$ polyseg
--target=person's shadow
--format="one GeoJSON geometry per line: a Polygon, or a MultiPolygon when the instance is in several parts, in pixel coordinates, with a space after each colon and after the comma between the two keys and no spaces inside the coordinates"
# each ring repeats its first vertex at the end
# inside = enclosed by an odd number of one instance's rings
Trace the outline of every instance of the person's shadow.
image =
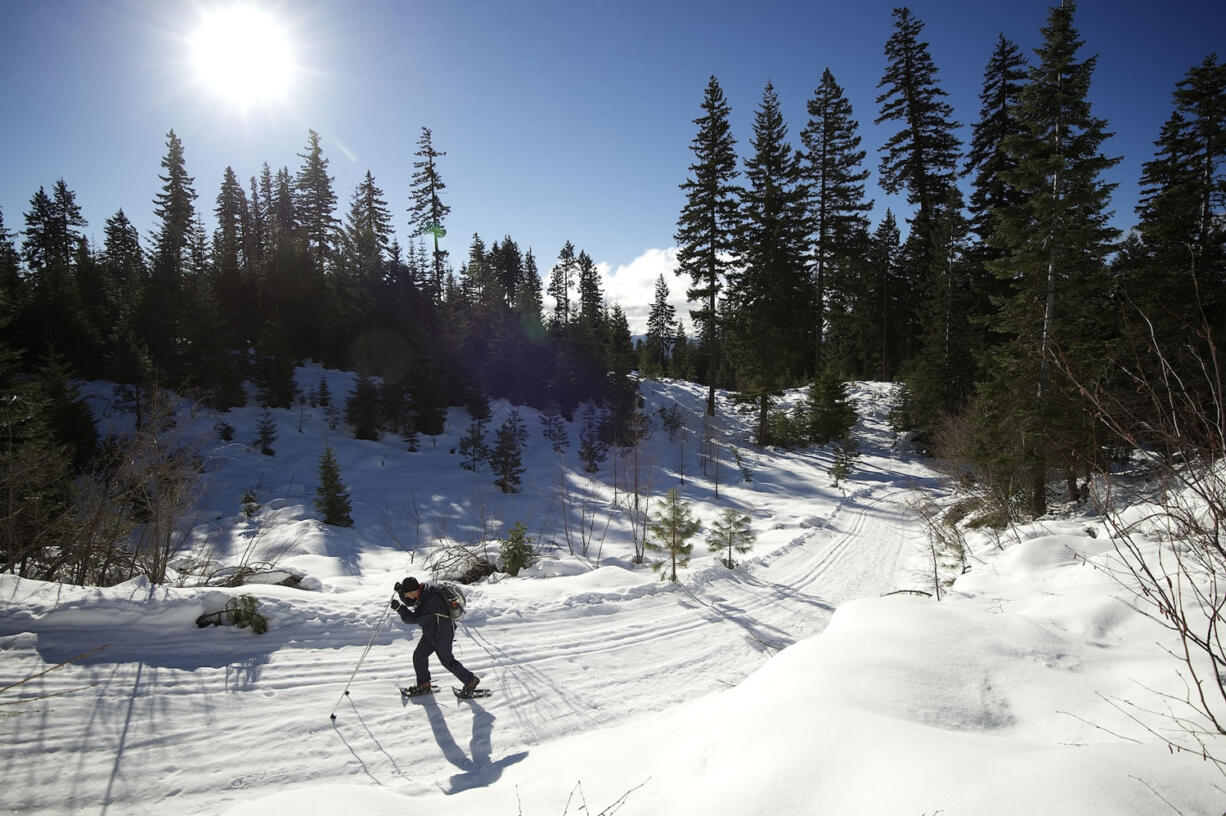
{"type": "Polygon", "coordinates": [[[446,759],[464,772],[450,777],[447,786],[440,786],[446,794],[453,794],[476,788],[489,786],[500,778],[505,768],[526,758],[528,752],[521,752],[504,757],[496,762],[492,761],[492,735],[495,716],[471,699],[464,701],[474,711],[472,737],[469,746],[471,759],[456,742],[452,735],[437,699],[432,695],[426,695],[421,703],[427,714],[434,736],[446,759]]]}

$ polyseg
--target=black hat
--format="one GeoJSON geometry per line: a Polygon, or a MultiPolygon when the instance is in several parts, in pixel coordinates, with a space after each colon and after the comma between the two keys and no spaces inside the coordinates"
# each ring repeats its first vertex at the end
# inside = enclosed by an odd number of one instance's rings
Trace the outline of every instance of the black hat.
{"type": "Polygon", "coordinates": [[[414,577],[407,577],[400,583],[400,590],[402,594],[406,594],[410,592],[417,591],[420,587],[418,580],[414,577]]]}

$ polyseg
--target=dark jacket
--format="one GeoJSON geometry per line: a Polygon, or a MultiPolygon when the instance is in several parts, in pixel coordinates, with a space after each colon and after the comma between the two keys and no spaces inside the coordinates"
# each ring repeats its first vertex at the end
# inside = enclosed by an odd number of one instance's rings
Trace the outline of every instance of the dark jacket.
{"type": "Polygon", "coordinates": [[[444,621],[450,626],[449,600],[444,590],[431,584],[422,584],[419,598],[415,604],[402,603],[397,611],[403,621],[408,624],[417,623],[422,627],[423,636],[435,639],[440,623],[444,621]]]}

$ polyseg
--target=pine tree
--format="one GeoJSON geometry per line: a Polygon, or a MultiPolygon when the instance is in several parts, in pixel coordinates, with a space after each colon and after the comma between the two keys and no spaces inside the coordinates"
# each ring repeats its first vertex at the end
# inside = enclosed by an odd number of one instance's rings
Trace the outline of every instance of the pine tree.
{"type": "Polygon", "coordinates": [[[474,472],[485,462],[489,459],[490,451],[485,439],[485,420],[476,420],[471,423],[466,433],[460,440],[458,446],[458,451],[461,457],[461,467],[474,472]]]}
{"type": "Polygon", "coordinates": [[[345,421],[352,427],[355,439],[378,440],[380,432],[379,412],[379,396],[378,387],[372,379],[364,375],[359,375],[355,383],[354,389],[346,400],[344,415],[345,421]]]}
{"type": "Polygon", "coordinates": [[[768,83],[754,120],[753,155],[745,161],[748,184],[742,196],[741,207],[744,217],[736,251],[742,266],[729,280],[729,351],[736,367],[737,389],[745,400],[758,403],[758,442],[764,445],[768,440],[767,421],[772,398],[802,373],[811,356],[803,351],[811,346],[813,289],[806,268],[807,223],[804,208],[806,192],[800,181],[799,163],[787,139],[787,130],[773,85],[768,83]]]}
{"type": "Polygon", "coordinates": [[[253,338],[247,335],[254,323],[255,311],[250,305],[257,301],[253,296],[246,252],[247,239],[244,231],[250,219],[246,195],[232,168],[227,166],[224,172],[222,185],[217,197],[214,212],[217,222],[212,244],[213,272],[213,292],[223,322],[219,344],[235,349],[245,349],[253,338]]]}
{"type": "Polygon", "coordinates": [[[712,529],[707,538],[707,542],[710,552],[724,554],[719,561],[730,570],[736,567],[735,555],[744,555],[750,552],[756,542],[756,537],[751,528],[751,520],[748,514],[740,513],[728,507],[713,524],[712,529]]]}
{"type": "Polygon", "coordinates": [[[989,272],[989,264],[1000,260],[1004,251],[993,243],[995,213],[1017,207],[1023,203],[1021,193],[1008,180],[1016,168],[1016,162],[1005,146],[1007,140],[1022,133],[1022,125],[1017,118],[1017,107],[1026,75],[1026,61],[1016,44],[1001,35],[984,72],[979,120],[974,125],[963,175],[972,176],[972,190],[969,201],[969,230],[976,237],[967,255],[967,321],[970,325],[972,354],[979,359],[999,340],[990,330],[989,317],[995,312],[996,304],[1009,295],[1008,284],[989,272]]]}
{"type": "Polygon", "coordinates": [[[659,375],[668,371],[671,346],[676,331],[675,318],[675,308],[669,302],[670,291],[662,273],[656,281],[654,299],[648,315],[645,340],[643,345],[644,369],[647,373],[659,375]]]}
{"type": "Polygon", "coordinates": [[[447,251],[440,249],[439,240],[446,235],[445,222],[451,208],[443,203],[439,194],[446,189],[437,165],[437,160],[447,154],[433,148],[431,130],[423,126],[418,142],[417,159],[413,164],[415,171],[412,177],[411,190],[410,224],[413,228],[414,236],[432,235],[433,251],[431,263],[431,273],[428,290],[436,304],[441,298],[445,273],[447,251]]]}
{"type": "Polygon", "coordinates": [[[854,402],[851,398],[848,385],[834,370],[827,368],[808,389],[807,402],[808,431],[811,440],[816,444],[823,445],[845,436],[858,419],[854,402]]]}
{"type": "Polygon", "coordinates": [[[343,253],[342,275],[345,303],[339,322],[344,333],[358,332],[375,320],[376,314],[382,314],[384,323],[392,323],[387,302],[386,291],[390,276],[389,254],[392,237],[392,217],[382,191],[376,184],[369,169],[352,194],[350,205],[342,231],[343,253]]]}
{"type": "Polygon", "coordinates": [[[585,472],[592,473],[598,472],[600,464],[604,462],[607,455],[608,445],[603,441],[600,430],[600,422],[595,407],[589,404],[585,409],[583,419],[583,426],[580,432],[580,442],[578,452],[579,459],[584,465],[585,472]]]}
{"type": "Polygon", "coordinates": [[[518,412],[513,410],[496,433],[494,448],[490,454],[490,466],[496,477],[496,483],[503,493],[514,493],[520,484],[524,468],[522,464],[522,452],[526,443],[527,433],[526,426],[518,412]]]}
{"type": "Polygon", "coordinates": [[[159,176],[164,185],[155,198],[154,214],[161,221],[154,238],[151,277],[142,322],[144,335],[155,364],[174,370],[177,339],[181,336],[179,328],[185,309],[184,279],[191,269],[190,243],[195,217],[193,178],[187,175],[183,145],[172,129],[167,135],[167,151],[161,163],[167,174],[159,176]]]}
{"type": "Polygon", "coordinates": [[[24,308],[17,321],[16,333],[26,338],[29,349],[37,354],[61,354],[78,364],[92,353],[97,340],[92,337],[98,330],[88,324],[78,278],[79,266],[88,260],[88,254],[83,252],[84,239],[82,229],[87,225],[73,192],[61,178],[56,183],[50,196],[41,187],[31,199],[25,218],[26,225],[21,254],[30,273],[24,287],[29,295],[20,303],[24,308]]]}
{"type": "Polygon", "coordinates": [[[1024,131],[1007,138],[1004,146],[1017,165],[1006,180],[1020,191],[1023,204],[997,212],[997,237],[1006,256],[991,266],[996,275],[1011,281],[1016,292],[1004,303],[997,327],[1011,342],[994,356],[994,376],[1010,384],[1007,389],[986,389],[983,396],[1007,394],[1016,407],[993,406],[992,413],[1011,418],[997,433],[1014,442],[1005,446],[1026,462],[1030,472],[1029,498],[1035,516],[1046,511],[1046,467],[1057,463],[1071,472],[1076,460],[1095,455],[1082,449],[1091,438],[1084,415],[1055,378],[1055,344],[1074,367],[1095,366],[1103,360],[1101,344],[1112,330],[1102,322],[1114,312],[1106,301],[1111,286],[1106,276],[1106,258],[1118,233],[1109,224],[1109,196],[1114,186],[1101,178],[1119,159],[1104,156],[1100,149],[1108,135],[1105,121],[1092,115],[1088,95],[1096,58],[1075,59],[1082,44],[1073,25],[1074,4],[1067,2],[1050,10],[1037,63],[1031,70],[1016,113],[1024,131]]]}
{"type": "Polygon", "coordinates": [[[349,492],[342,480],[340,470],[333,449],[329,446],[325,450],[319,462],[318,473],[319,484],[316,489],[314,504],[326,525],[347,527],[353,526],[349,492]]]}
{"type": "Polygon", "coordinates": [[[686,194],[686,202],[679,216],[675,240],[678,246],[678,274],[689,273],[691,281],[686,298],[701,305],[690,313],[699,326],[707,353],[707,415],[715,416],[716,373],[719,367],[718,301],[737,246],[736,240],[739,221],[737,178],[737,159],[729,122],[730,107],[715,76],[710,76],[702,105],[703,115],[693,121],[699,130],[690,145],[696,161],[690,165],[691,176],[680,186],[686,194]]]}
{"type": "Polygon", "coordinates": [[[808,190],[808,209],[811,225],[811,256],[815,287],[816,347],[813,370],[820,371],[823,366],[822,348],[827,334],[827,315],[830,297],[838,299],[850,284],[848,280],[858,247],[857,239],[867,228],[867,214],[873,203],[865,198],[865,181],[870,173],[861,166],[866,154],[860,147],[859,124],[853,117],[852,107],[830,71],[826,69],[812,99],[808,103],[809,122],[800,134],[804,150],[801,155],[801,173],[808,190]]]}
{"type": "Polygon", "coordinates": [[[306,236],[308,256],[316,272],[323,272],[333,258],[340,224],[335,215],[337,200],[333,187],[333,179],[327,172],[329,160],[323,156],[319,135],[315,130],[309,130],[306,152],[297,156],[304,161],[294,180],[294,212],[306,236]]]}
{"type": "Polygon", "coordinates": [[[257,436],[256,443],[262,454],[269,456],[275,456],[275,451],[272,446],[277,438],[277,430],[274,416],[270,410],[266,409],[261,415],[257,425],[257,436]]]}
{"type": "Polygon", "coordinates": [[[1196,272],[1197,296],[1212,325],[1221,325],[1226,316],[1226,64],[1219,64],[1214,54],[1189,70],[1174,90],[1174,109],[1155,143],[1157,151],[1153,159],[1144,165],[1141,180],[1142,201],[1137,209],[1145,259],[1127,268],[1124,283],[1131,298],[1153,322],[1163,348],[1181,346],[1180,335],[1186,331],[1188,316],[1184,298],[1171,299],[1174,292],[1192,294],[1191,270],[1196,272]]]}
{"type": "Polygon", "coordinates": [[[919,39],[925,25],[906,7],[893,10],[894,31],[886,43],[887,70],[877,87],[885,90],[876,98],[882,112],[875,123],[896,122],[901,128],[881,147],[882,157],[879,168],[881,186],[888,194],[906,190],[909,202],[918,208],[915,221],[920,233],[924,234],[935,219],[936,211],[944,202],[947,188],[953,184],[960,147],[954,131],[961,126],[952,119],[952,107],[943,99],[948,95],[938,84],[936,67],[927,44],[919,39]]]}
{"type": "Polygon", "coordinates": [[[540,419],[542,427],[542,434],[550,443],[555,453],[562,454],[569,448],[569,439],[563,418],[556,404],[551,403],[543,409],[540,419]]]}
{"type": "Polygon", "coordinates": [[[577,265],[574,245],[568,240],[559,252],[558,261],[551,270],[547,293],[554,301],[553,315],[550,320],[550,328],[552,332],[557,333],[567,328],[573,320],[573,312],[570,300],[570,292],[572,288],[577,265]]]}
{"type": "Polygon", "coordinates": [[[666,554],[664,559],[653,564],[653,569],[661,571],[662,577],[677,582],[677,569],[688,564],[693,547],[689,541],[701,528],[701,523],[693,517],[691,505],[680,498],[679,489],[674,487],[666,493],[663,506],[652,519],[648,529],[649,535],[645,543],[645,549],[666,554]],[[669,572],[663,572],[666,566],[669,572]]]}

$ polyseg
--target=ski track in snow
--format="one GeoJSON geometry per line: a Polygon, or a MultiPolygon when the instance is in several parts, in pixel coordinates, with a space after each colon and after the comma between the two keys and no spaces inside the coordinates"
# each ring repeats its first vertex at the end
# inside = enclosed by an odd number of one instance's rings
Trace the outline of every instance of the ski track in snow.
{"type": "MultiPolygon", "coordinates": [[[[488,603],[475,608],[456,636],[456,656],[495,691],[490,699],[456,702],[449,693],[405,701],[395,688],[412,682],[411,654],[417,632],[389,614],[333,723],[328,716],[379,622],[384,589],[334,594],[272,589],[266,608],[277,624],[260,638],[231,628],[216,633],[230,649],[206,651],[192,622],[203,604],[165,598],[153,608],[184,623],[177,636],[144,607],[105,602],[58,604],[38,621],[0,614],[1,686],[109,642],[108,649],[21,685],[21,696],[48,698],[0,710],[1,809],[30,814],[214,813],[251,796],[252,790],[298,784],[373,783],[401,793],[440,788],[448,792],[490,784],[539,744],[581,731],[618,724],[739,683],[780,649],[821,632],[840,603],[897,589],[911,549],[925,539],[920,522],[907,505],[914,479],[932,478],[922,469],[893,474],[893,460],[865,455],[864,470],[879,472],[835,504],[814,509],[828,514],[818,521],[797,519],[788,480],[763,465],[756,515],[776,522],[759,540],[762,553],[732,572],[720,566],[691,566],[682,584],[645,583],[549,597],[533,591],[519,604],[514,580],[474,589],[488,603]],[[203,765],[226,771],[180,773],[203,765]]],[[[432,658],[433,680],[442,686],[456,683],[432,658]]],[[[137,590],[160,599],[159,589],[137,590]]]]}

